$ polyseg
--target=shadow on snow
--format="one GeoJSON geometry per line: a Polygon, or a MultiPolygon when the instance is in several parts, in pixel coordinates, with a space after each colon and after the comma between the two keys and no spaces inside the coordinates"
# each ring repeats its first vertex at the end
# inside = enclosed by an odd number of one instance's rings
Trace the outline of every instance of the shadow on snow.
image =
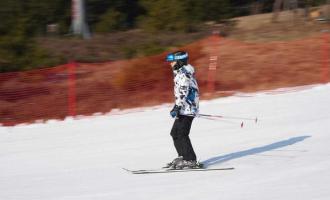
{"type": "Polygon", "coordinates": [[[214,165],[225,162],[231,160],[247,156],[261,153],[281,148],[298,143],[303,141],[312,136],[298,136],[300,137],[295,137],[285,140],[277,142],[267,145],[246,150],[228,154],[226,155],[218,156],[210,158],[202,162],[206,167],[213,165],[214,165]]]}

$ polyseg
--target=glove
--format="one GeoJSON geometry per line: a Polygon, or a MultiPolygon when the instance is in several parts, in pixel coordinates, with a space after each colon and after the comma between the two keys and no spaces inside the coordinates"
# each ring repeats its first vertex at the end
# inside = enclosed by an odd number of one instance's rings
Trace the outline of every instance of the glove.
{"type": "Polygon", "coordinates": [[[171,114],[172,118],[175,118],[179,116],[181,108],[180,106],[175,105],[171,111],[170,112],[170,116],[171,114]]]}

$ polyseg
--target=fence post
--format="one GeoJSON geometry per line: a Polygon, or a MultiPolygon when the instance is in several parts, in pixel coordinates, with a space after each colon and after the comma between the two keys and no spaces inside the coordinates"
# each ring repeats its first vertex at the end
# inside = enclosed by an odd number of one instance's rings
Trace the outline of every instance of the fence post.
{"type": "Polygon", "coordinates": [[[76,62],[72,61],[73,62],[68,63],[68,100],[68,115],[71,116],[76,116],[76,66],[77,66],[76,62]]]}
{"type": "Polygon", "coordinates": [[[211,38],[211,54],[209,60],[208,74],[208,78],[207,89],[209,94],[212,95],[215,91],[216,72],[217,68],[218,60],[218,50],[220,38],[220,36],[218,36],[217,32],[214,32],[212,37],[211,38]]]}
{"type": "Polygon", "coordinates": [[[323,31],[323,37],[322,54],[322,82],[325,83],[329,82],[329,52],[329,33],[326,29],[326,31],[323,31]]]}

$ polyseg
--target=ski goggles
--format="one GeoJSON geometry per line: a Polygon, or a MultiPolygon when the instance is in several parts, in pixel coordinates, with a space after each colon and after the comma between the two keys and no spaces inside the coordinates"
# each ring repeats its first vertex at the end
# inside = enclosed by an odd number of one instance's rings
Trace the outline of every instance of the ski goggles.
{"type": "Polygon", "coordinates": [[[172,53],[171,53],[166,56],[166,60],[167,62],[171,62],[179,60],[187,59],[188,57],[188,53],[186,53],[182,55],[175,55],[172,53]]]}

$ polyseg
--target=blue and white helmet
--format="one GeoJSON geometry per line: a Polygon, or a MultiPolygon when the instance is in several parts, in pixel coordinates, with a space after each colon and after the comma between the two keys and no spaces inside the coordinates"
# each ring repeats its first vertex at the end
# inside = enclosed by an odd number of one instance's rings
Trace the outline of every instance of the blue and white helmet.
{"type": "Polygon", "coordinates": [[[188,60],[188,53],[183,51],[176,51],[178,52],[171,53],[167,55],[166,60],[166,61],[171,62],[181,60],[188,60]]]}
{"type": "Polygon", "coordinates": [[[166,56],[166,61],[169,62],[177,62],[175,66],[173,68],[176,70],[180,69],[182,66],[187,65],[189,56],[188,57],[188,53],[184,51],[176,51],[178,52],[171,53],[166,56]]]}

